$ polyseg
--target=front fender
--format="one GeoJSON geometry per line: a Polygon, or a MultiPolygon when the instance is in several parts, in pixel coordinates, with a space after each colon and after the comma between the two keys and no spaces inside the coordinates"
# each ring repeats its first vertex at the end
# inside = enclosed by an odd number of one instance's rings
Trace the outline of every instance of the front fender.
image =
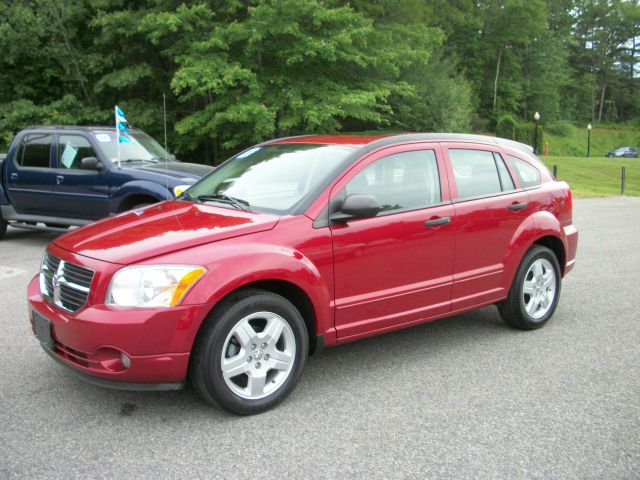
{"type": "MultiPolygon", "coordinates": [[[[208,270],[207,274],[190,290],[183,301],[183,304],[209,304],[213,306],[230,293],[240,288],[259,281],[277,281],[286,282],[297,287],[307,295],[313,307],[316,319],[316,333],[326,334],[330,344],[334,330],[331,308],[331,286],[327,285],[321,273],[311,260],[295,249],[260,243],[243,243],[226,245],[216,244],[215,249],[217,259],[205,265],[208,270]]],[[[196,325],[192,332],[192,342],[200,325],[196,325]]]]}
{"type": "Polygon", "coordinates": [[[173,198],[173,195],[170,190],[171,187],[167,188],[166,186],[146,180],[134,180],[121,185],[114,193],[111,200],[111,212],[117,212],[123,200],[127,197],[133,195],[146,195],[154,198],[158,201],[162,201],[173,198]]]}

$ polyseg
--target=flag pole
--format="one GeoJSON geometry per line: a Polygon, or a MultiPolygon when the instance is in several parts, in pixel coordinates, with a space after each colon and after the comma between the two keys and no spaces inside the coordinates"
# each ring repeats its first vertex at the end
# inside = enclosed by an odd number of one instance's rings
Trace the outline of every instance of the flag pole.
{"type": "Polygon", "coordinates": [[[116,132],[117,154],[117,164],[119,169],[121,168],[121,164],[120,145],[120,139],[119,130],[117,108],[117,104],[114,109],[114,114],[116,126],[116,132]]]}

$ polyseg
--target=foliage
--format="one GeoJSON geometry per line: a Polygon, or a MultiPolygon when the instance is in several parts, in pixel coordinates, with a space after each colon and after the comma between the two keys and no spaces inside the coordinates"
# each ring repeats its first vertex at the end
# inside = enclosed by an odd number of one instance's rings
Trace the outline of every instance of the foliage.
{"type": "Polygon", "coordinates": [[[571,122],[567,121],[558,121],[558,122],[547,124],[545,128],[546,132],[559,136],[563,137],[567,137],[572,135],[575,131],[575,126],[571,122]]]}
{"type": "Polygon", "coordinates": [[[510,136],[529,139],[533,112],[540,111],[544,125],[627,122],[640,123],[640,81],[638,65],[640,30],[640,0],[408,0],[401,2],[394,0],[217,0],[190,2],[179,0],[0,0],[0,150],[4,150],[16,131],[33,123],[111,123],[114,104],[122,105],[130,121],[160,139],[163,133],[163,98],[166,102],[169,148],[185,160],[214,163],[248,144],[275,136],[321,132],[380,130],[429,131],[467,131],[471,128],[492,129],[506,113],[517,123],[527,125],[510,136]]]}
{"type": "Polygon", "coordinates": [[[498,120],[496,128],[496,136],[513,140],[533,146],[537,140],[536,150],[539,152],[543,152],[544,140],[544,129],[542,125],[538,125],[536,134],[536,128],[534,123],[520,122],[509,115],[505,115],[498,120]]]}
{"type": "MultiPolygon", "coordinates": [[[[590,143],[590,155],[593,157],[604,157],[606,153],[620,146],[640,146],[640,128],[627,127],[623,128],[619,125],[606,128],[600,126],[592,129],[590,143]]],[[[545,133],[545,140],[548,144],[549,155],[554,156],[586,156],[588,137],[588,132],[585,126],[578,128],[574,128],[570,134],[559,134],[551,133],[547,127],[545,133]]]]}

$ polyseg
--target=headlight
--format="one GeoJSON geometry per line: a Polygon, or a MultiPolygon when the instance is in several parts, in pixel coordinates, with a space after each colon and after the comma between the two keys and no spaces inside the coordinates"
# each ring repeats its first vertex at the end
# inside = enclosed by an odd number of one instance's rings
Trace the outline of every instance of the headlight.
{"type": "Polygon", "coordinates": [[[178,185],[173,188],[173,192],[175,196],[176,197],[177,197],[183,193],[185,191],[193,185],[178,185]]]}
{"type": "Polygon", "coordinates": [[[124,268],[116,273],[111,281],[107,297],[107,304],[116,306],[139,307],[168,307],[178,305],[189,289],[203,276],[206,271],[205,267],[194,265],[149,265],[145,266],[133,266],[124,268]]]}

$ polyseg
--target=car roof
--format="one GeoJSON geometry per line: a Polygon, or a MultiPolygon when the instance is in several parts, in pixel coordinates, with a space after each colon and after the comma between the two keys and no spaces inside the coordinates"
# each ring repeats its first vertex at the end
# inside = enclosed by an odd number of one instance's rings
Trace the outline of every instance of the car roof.
{"type": "Polygon", "coordinates": [[[313,144],[344,145],[356,147],[366,147],[370,149],[401,143],[420,142],[442,142],[479,143],[502,146],[530,154],[534,151],[532,147],[523,143],[507,139],[485,135],[450,133],[404,133],[402,134],[376,135],[306,135],[274,139],[263,143],[263,145],[270,144],[300,143],[313,144]]]}
{"type": "MultiPolygon", "coordinates": [[[[90,132],[99,131],[115,131],[115,125],[101,126],[83,126],[61,125],[36,125],[34,126],[29,126],[22,130],[36,130],[53,131],[58,130],[81,131],[86,131],[90,132]]],[[[127,130],[134,131],[141,131],[135,127],[131,127],[127,130]]]]}

